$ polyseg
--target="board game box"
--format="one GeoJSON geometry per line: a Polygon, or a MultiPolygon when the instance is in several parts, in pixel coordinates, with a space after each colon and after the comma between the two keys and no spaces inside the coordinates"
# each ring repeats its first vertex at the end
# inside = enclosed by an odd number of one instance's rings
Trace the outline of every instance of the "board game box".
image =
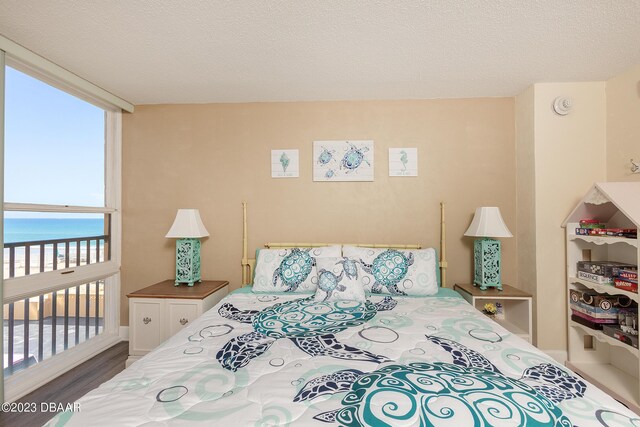
{"type": "Polygon", "coordinates": [[[597,323],[589,320],[588,319],[575,314],[571,314],[571,320],[595,330],[601,330],[603,329],[603,325],[601,323],[597,323]]]}
{"type": "Polygon", "coordinates": [[[638,291],[638,283],[636,282],[624,280],[617,278],[614,279],[614,284],[615,288],[637,293],[638,291]]]}
{"type": "Polygon", "coordinates": [[[614,277],[617,277],[624,280],[631,281],[635,281],[637,284],[638,276],[637,268],[633,269],[629,268],[619,268],[617,267],[613,269],[613,273],[614,277]]]}
{"type": "Polygon", "coordinates": [[[578,261],[577,266],[577,270],[582,272],[608,277],[613,277],[614,274],[613,271],[614,268],[625,269],[633,269],[638,267],[632,264],[610,261],[578,261]]]}
{"type": "Polygon", "coordinates": [[[604,334],[616,339],[629,345],[635,348],[638,348],[638,336],[630,334],[623,331],[617,326],[603,325],[602,329],[604,334]]]}

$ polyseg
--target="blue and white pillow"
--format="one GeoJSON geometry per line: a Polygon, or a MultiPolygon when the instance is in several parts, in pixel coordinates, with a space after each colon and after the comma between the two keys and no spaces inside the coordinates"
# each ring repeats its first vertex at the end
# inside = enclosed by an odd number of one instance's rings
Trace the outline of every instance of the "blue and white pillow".
{"type": "Polygon", "coordinates": [[[364,289],[359,277],[357,265],[354,260],[344,257],[338,258],[317,258],[317,288],[315,296],[315,301],[335,301],[344,300],[364,302],[366,298],[364,289]]]}
{"type": "Polygon", "coordinates": [[[326,246],[328,247],[308,248],[276,249],[260,249],[256,262],[255,273],[252,291],[257,292],[291,292],[312,293],[316,291],[317,279],[317,272],[316,265],[317,259],[325,257],[338,257],[341,253],[341,246],[326,246]]]}
{"type": "Polygon", "coordinates": [[[436,251],[432,248],[416,250],[405,250],[366,248],[347,246],[343,246],[343,256],[354,259],[362,271],[362,282],[366,291],[373,293],[420,296],[433,295],[438,292],[436,251]]]}

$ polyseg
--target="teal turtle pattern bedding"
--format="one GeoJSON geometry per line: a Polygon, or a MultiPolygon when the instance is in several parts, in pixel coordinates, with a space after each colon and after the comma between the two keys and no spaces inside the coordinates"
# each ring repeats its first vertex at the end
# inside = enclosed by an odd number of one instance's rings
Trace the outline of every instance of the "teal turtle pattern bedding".
{"type": "Polygon", "coordinates": [[[494,322],[452,293],[443,291],[432,297],[370,296],[366,302],[344,301],[316,302],[312,295],[233,293],[178,334],[103,385],[79,399],[80,412],[59,414],[47,426],[122,426],[191,425],[265,426],[269,425],[354,426],[620,426],[640,425],[640,418],[600,390],[494,322]]]}

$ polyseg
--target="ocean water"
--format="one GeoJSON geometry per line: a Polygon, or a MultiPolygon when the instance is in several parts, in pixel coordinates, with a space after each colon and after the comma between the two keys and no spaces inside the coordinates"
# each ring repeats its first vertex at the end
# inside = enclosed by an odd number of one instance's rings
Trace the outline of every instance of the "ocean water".
{"type": "Polygon", "coordinates": [[[4,243],[58,239],[78,237],[96,236],[104,234],[104,218],[4,218],[4,243]]]}

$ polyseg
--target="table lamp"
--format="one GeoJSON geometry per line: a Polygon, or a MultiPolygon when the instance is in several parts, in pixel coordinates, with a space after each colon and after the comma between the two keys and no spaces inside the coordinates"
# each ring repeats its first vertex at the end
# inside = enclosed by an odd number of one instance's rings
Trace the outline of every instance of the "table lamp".
{"type": "Polygon", "coordinates": [[[513,237],[503,220],[498,207],[480,207],[476,209],[474,217],[471,224],[463,235],[468,236],[480,237],[474,241],[474,285],[479,285],[481,290],[485,290],[489,287],[495,287],[502,291],[501,274],[500,268],[501,262],[501,244],[499,240],[493,239],[497,237],[513,237]]]}
{"type": "Polygon", "coordinates": [[[200,255],[200,250],[201,244],[199,239],[203,237],[210,236],[202,222],[198,209],[179,209],[173,224],[165,237],[170,238],[177,238],[176,243],[176,274],[175,287],[182,283],[186,283],[190,286],[193,286],[195,282],[201,282],[200,255]]]}

